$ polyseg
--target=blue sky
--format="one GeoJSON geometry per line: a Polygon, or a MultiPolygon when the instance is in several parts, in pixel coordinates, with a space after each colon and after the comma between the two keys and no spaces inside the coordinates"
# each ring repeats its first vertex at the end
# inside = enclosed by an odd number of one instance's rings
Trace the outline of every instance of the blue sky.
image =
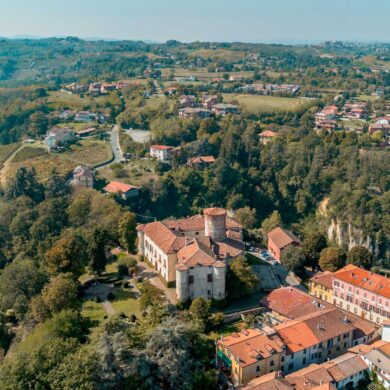
{"type": "Polygon", "coordinates": [[[142,39],[160,41],[175,39],[183,41],[237,41],[260,42],[313,42],[325,40],[376,41],[390,41],[390,0],[189,0],[0,0],[0,36],[28,35],[41,36],[69,36],[129,39],[142,39]]]}

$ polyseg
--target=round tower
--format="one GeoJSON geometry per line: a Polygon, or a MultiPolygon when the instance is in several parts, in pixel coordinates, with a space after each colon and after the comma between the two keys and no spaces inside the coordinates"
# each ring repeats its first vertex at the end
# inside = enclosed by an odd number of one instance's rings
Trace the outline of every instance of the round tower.
{"type": "Polygon", "coordinates": [[[213,265],[213,299],[218,300],[224,299],[226,294],[226,270],[227,268],[225,264],[221,261],[216,261],[213,265]]]}
{"type": "Polygon", "coordinates": [[[205,236],[210,236],[213,240],[218,241],[222,241],[226,239],[226,217],[227,213],[225,209],[219,208],[209,208],[204,210],[205,222],[205,236]]]}
{"type": "Polygon", "coordinates": [[[189,298],[189,289],[188,285],[189,277],[189,271],[187,266],[183,264],[177,264],[176,267],[176,294],[179,301],[187,301],[189,298]]]}

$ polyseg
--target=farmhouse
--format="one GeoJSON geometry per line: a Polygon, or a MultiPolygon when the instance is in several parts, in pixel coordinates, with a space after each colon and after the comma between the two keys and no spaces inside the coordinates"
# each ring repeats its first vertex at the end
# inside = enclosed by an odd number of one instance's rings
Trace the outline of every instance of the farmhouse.
{"type": "Polygon", "coordinates": [[[62,128],[58,127],[52,127],[48,132],[46,137],[45,138],[45,142],[47,146],[51,149],[55,148],[59,146],[63,146],[68,144],[74,141],[75,137],[74,131],[66,127],[62,128]]]}
{"type": "Polygon", "coordinates": [[[155,158],[162,161],[166,160],[172,157],[173,152],[174,148],[172,146],[160,145],[153,145],[151,146],[150,147],[150,157],[155,158]]]}
{"type": "Polygon", "coordinates": [[[209,110],[204,108],[195,107],[197,108],[191,107],[186,107],[184,108],[179,110],[179,117],[186,118],[209,118],[212,114],[213,113],[209,110]]]}
{"type": "Polygon", "coordinates": [[[107,193],[118,194],[125,200],[139,195],[139,187],[116,181],[112,181],[102,189],[107,193]]]}
{"type": "Polygon", "coordinates": [[[270,130],[267,130],[260,133],[259,134],[259,139],[261,144],[265,145],[270,142],[276,137],[277,137],[278,133],[275,132],[270,130]]]}
{"type": "Polygon", "coordinates": [[[88,122],[95,121],[97,120],[97,116],[96,114],[89,111],[79,111],[75,116],[75,121],[78,122],[88,122]]]}
{"type": "Polygon", "coordinates": [[[281,261],[282,253],[284,249],[290,245],[297,246],[301,246],[301,241],[294,235],[290,232],[282,228],[278,227],[268,233],[268,250],[276,260],[281,261]]]}
{"type": "Polygon", "coordinates": [[[232,104],[226,103],[220,103],[212,106],[212,111],[215,115],[220,116],[225,116],[229,114],[237,114],[239,110],[238,111],[238,107],[232,104]]]}
{"type": "Polygon", "coordinates": [[[219,300],[224,299],[226,294],[225,287],[226,264],[229,260],[243,254],[242,227],[236,221],[228,217],[226,210],[218,208],[204,209],[204,214],[178,220],[166,220],[137,226],[138,236],[138,251],[156,270],[168,285],[176,284],[176,294],[179,300],[185,301],[200,296],[208,299],[212,298],[219,300]]]}
{"type": "Polygon", "coordinates": [[[201,156],[197,157],[193,157],[188,159],[187,164],[188,166],[193,167],[199,168],[203,168],[212,164],[215,162],[215,158],[212,156],[201,156]]]}
{"type": "Polygon", "coordinates": [[[72,184],[77,187],[80,187],[93,188],[94,182],[94,171],[90,168],[84,165],[78,165],[73,171],[73,180],[72,184]]]}

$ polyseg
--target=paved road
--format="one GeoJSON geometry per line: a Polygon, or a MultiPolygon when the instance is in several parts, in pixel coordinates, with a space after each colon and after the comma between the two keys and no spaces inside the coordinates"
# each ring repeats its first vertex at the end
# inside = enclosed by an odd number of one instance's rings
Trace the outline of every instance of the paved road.
{"type": "Polygon", "coordinates": [[[110,142],[115,159],[113,161],[117,163],[123,160],[123,153],[120,146],[119,137],[119,127],[118,125],[114,125],[110,133],[110,142]]]}

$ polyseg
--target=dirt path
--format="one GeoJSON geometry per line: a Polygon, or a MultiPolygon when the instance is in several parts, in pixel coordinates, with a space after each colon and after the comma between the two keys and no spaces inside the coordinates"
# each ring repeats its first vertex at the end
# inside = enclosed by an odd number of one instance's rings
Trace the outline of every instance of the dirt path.
{"type": "Polygon", "coordinates": [[[107,315],[111,316],[115,314],[115,310],[112,305],[111,302],[110,302],[106,300],[102,302],[104,308],[107,314],[107,315]]]}
{"type": "Polygon", "coordinates": [[[0,170],[0,182],[3,187],[6,185],[6,173],[9,165],[12,160],[15,156],[25,145],[26,144],[21,144],[20,147],[15,150],[8,158],[3,164],[3,165],[0,170]]]}

